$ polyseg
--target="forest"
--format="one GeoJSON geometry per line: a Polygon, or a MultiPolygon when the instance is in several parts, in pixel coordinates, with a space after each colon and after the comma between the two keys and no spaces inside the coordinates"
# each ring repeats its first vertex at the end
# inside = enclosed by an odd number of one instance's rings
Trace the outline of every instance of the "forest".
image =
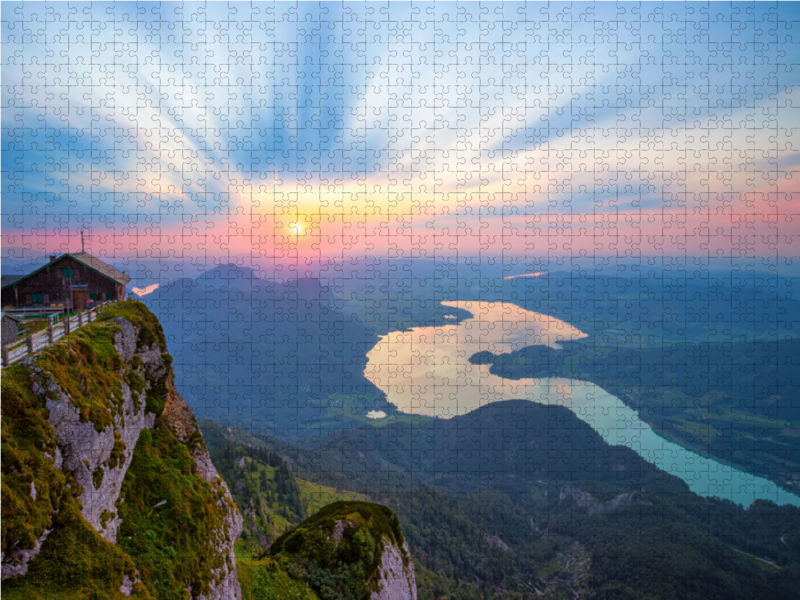
{"type": "MultiPolygon", "coordinates": [[[[266,466],[272,453],[281,456],[301,488],[310,481],[324,487],[326,496],[352,494],[390,507],[398,515],[416,563],[420,599],[563,598],[582,590],[598,598],[796,598],[796,578],[800,576],[800,509],[760,500],[747,509],[723,500],[701,498],[689,491],[682,481],[647,464],[627,448],[611,447],[566,409],[519,401],[490,406],[452,420],[345,431],[326,446],[309,448],[204,421],[200,421],[215,463],[228,446],[266,466]],[[593,468],[566,468],[581,456],[593,468]],[[540,423],[559,423],[558,436],[540,423]],[[659,582],[659,594],[653,592],[653,581],[659,582]],[[524,437],[507,434],[524,430],[524,437]],[[612,469],[624,463],[626,471],[612,469]]],[[[235,495],[248,471],[220,470],[235,495]]]]}

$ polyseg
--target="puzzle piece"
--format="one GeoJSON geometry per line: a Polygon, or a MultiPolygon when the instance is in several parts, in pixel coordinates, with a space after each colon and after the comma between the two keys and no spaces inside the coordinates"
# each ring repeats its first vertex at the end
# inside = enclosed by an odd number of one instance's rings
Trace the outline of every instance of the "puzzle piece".
{"type": "MultiPolygon", "coordinates": [[[[598,525],[583,518],[631,510],[631,528],[669,539],[671,516],[653,526],[645,507],[670,515],[704,510],[741,528],[718,543],[796,573],[800,533],[790,509],[761,519],[770,541],[740,523],[744,509],[757,501],[800,507],[800,375],[797,174],[797,8],[791,3],[596,3],[3,3],[3,305],[67,312],[83,291],[74,281],[62,306],[24,287],[50,271],[48,257],[83,250],[132,279],[127,289],[157,315],[166,335],[176,386],[201,421],[213,450],[262,447],[257,477],[271,478],[284,460],[313,492],[310,507],[348,492],[396,504],[407,521],[415,554],[429,572],[420,596],[470,598],[460,580],[489,593],[581,597],[591,590],[586,574],[625,554],[607,536],[642,549],[616,528],[590,539],[582,534],[598,525]],[[456,553],[459,531],[480,545],[488,558],[456,553]],[[441,539],[424,534],[422,506],[443,523],[441,539]],[[662,494],[708,500],[675,500],[664,509],[662,494]]],[[[608,584],[621,595],[645,593],[640,581],[608,584]]],[[[275,532],[262,523],[260,551],[275,532]]],[[[16,324],[4,317],[3,341],[16,324]]]]}

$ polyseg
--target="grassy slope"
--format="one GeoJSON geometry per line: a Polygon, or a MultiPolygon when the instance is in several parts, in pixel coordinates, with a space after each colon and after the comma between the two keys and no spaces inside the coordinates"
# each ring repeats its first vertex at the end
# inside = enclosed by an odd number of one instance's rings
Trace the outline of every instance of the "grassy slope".
{"type": "Polygon", "coordinates": [[[342,500],[354,500],[363,499],[357,494],[343,491],[296,477],[290,473],[284,460],[277,454],[266,449],[262,441],[238,430],[226,431],[221,425],[208,421],[200,420],[213,462],[227,484],[244,517],[244,531],[237,543],[237,557],[246,558],[260,554],[281,534],[330,503],[342,500]]]}
{"type": "Polygon", "coordinates": [[[255,560],[237,560],[239,581],[242,589],[242,600],[318,600],[316,594],[303,582],[291,578],[278,562],[271,558],[264,558],[255,560]]]}
{"type": "Polygon", "coordinates": [[[178,600],[186,597],[185,589],[190,585],[194,593],[207,593],[213,569],[220,567],[224,558],[218,555],[211,544],[226,515],[226,509],[218,504],[223,498],[222,489],[209,484],[198,474],[194,472],[195,464],[187,446],[179,441],[172,430],[162,419],[158,419],[154,430],[141,433],[131,465],[123,483],[118,506],[119,515],[123,520],[118,536],[118,546],[132,557],[147,587],[155,597],[165,600],[178,600]]]}

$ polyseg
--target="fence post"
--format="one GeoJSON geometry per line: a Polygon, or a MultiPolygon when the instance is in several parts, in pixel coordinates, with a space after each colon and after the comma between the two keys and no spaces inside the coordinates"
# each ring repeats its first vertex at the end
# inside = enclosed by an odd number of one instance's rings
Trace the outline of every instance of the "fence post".
{"type": "Polygon", "coordinates": [[[32,334],[28,334],[27,339],[27,346],[28,352],[29,354],[33,354],[34,350],[33,338],[32,334]]]}
{"type": "Polygon", "coordinates": [[[51,345],[54,341],[54,332],[53,317],[48,317],[48,341],[51,345]]]}
{"type": "Polygon", "coordinates": [[[87,322],[90,323],[91,323],[92,319],[92,308],[88,308],[90,309],[87,309],[87,322]]]}
{"type": "Polygon", "coordinates": [[[83,311],[78,311],[77,315],[78,317],[78,327],[82,327],[83,325],[83,311]]]}
{"type": "Polygon", "coordinates": [[[10,362],[8,346],[4,344],[2,346],[2,366],[5,367],[9,366],[10,362]]]}
{"type": "Polygon", "coordinates": [[[64,321],[64,335],[66,335],[70,334],[70,317],[68,312],[64,321]]]}

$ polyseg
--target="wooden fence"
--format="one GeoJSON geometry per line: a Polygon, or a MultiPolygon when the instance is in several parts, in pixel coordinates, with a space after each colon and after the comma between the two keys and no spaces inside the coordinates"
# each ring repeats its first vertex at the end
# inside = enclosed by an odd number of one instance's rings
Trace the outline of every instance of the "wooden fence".
{"type": "Polygon", "coordinates": [[[2,368],[7,367],[44,348],[81,327],[95,321],[97,317],[97,310],[112,303],[115,301],[106,301],[92,308],[78,312],[71,317],[66,315],[60,317],[57,322],[54,316],[49,316],[47,328],[39,332],[25,336],[22,340],[17,339],[12,342],[2,344],[2,368]]]}

